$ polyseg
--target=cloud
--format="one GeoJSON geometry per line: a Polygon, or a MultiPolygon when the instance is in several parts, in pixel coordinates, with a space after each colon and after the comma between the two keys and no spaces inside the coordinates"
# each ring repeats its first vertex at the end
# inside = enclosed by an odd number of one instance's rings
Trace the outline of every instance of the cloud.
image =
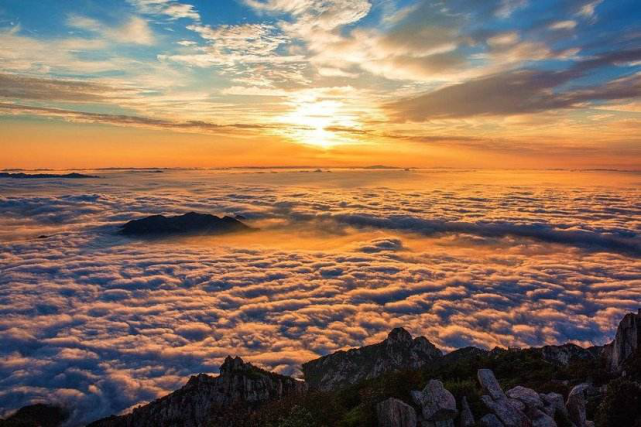
{"type": "Polygon", "coordinates": [[[120,96],[122,97],[126,96],[127,91],[119,90],[102,83],[89,81],[53,79],[49,78],[30,77],[17,74],[12,74],[0,73],[0,97],[26,100],[48,100],[78,102],[92,102],[107,101],[112,98],[120,96]]]}
{"type": "Polygon", "coordinates": [[[193,5],[172,0],[127,0],[142,13],[147,14],[164,16],[172,20],[183,19],[187,19],[198,22],[200,21],[200,15],[193,5]]]}
{"type": "Polygon", "coordinates": [[[641,59],[641,50],[631,50],[607,54],[578,62],[568,69],[561,71],[536,70],[528,69],[504,72],[445,87],[417,97],[395,101],[387,106],[388,110],[395,119],[401,121],[421,121],[445,118],[455,118],[479,116],[504,116],[537,113],[552,110],[574,108],[586,102],[621,99],[632,99],[641,96],[641,80],[638,74],[591,86],[556,89],[585,75],[589,72],[602,67],[619,63],[629,63],[641,59]]]}
{"type": "Polygon", "coordinates": [[[136,16],[132,17],[126,22],[118,27],[109,27],[94,19],[78,15],[71,15],[66,23],[71,27],[81,29],[97,33],[106,38],[121,43],[147,45],[154,45],[155,39],[152,30],[150,29],[146,20],[136,16]]]}
{"type": "MultiPolygon", "coordinates": [[[[239,123],[235,124],[220,124],[198,121],[178,122],[169,120],[129,115],[109,114],[85,112],[51,108],[45,108],[9,103],[0,103],[0,114],[26,114],[60,118],[72,122],[108,124],[118,126],[127,126],[158,129],[166,129],[180,132],[211,133],[241,133],[256,130],[274,128],[270,125],[250,124],[239,123]]],[[[93,99],[88,95],[86,100],[93,99]]],[[[82,100],[82,96],[78,96],[78,100],[82,100]]]]}

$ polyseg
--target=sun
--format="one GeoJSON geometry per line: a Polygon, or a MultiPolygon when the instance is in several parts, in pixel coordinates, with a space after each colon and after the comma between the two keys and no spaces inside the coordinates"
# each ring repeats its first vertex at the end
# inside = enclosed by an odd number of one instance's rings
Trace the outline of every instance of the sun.
{"type": "Polygon", "coordinates": [[[294,110],[282,116],[280,121],[289,125],[287,132],[289,137],[299,143],[327,149],[335,146],[353,142],[341,129],[358,127],[358,123],[345,110],[344,104],[338,100],[326,100],[302,99],[295,102],[294,110]]]}

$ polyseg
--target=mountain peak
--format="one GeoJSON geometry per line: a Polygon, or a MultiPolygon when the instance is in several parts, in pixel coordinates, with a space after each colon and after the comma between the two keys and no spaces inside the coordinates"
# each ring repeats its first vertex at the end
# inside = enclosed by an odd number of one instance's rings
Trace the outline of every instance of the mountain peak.
{"type": "Polygon", "coordinates": [[[410,333],[402,327],[398,327],[393,329],[388,335],[387,340],[388,343],[411,343],[412,337],[410,333]]]}

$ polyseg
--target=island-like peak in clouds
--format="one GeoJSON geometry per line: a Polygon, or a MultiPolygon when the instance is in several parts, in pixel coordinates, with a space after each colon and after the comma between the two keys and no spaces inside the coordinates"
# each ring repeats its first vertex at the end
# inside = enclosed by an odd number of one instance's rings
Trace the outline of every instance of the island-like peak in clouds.
{"type": "Polygon", "coordinates": [[[155,215],[136,220],[132,220],[123,225],[121,229],[121,233],[128,236],[163,236],[183,234],[217,234],[251,230],[251,228],[237,219],[228,216],[220,217],[214,215],[191,212],[183,215],[166,217],[162,215],[155,215]]]}
{"type": "Polygon", "coordinates": [[[303,371],[307,384],[312,388],[326,391],[335,389],[350,384],[354,384],[366,379],[375,378],[387,372],[403,369],[417,369],[432,361],[442,357],[442,352],[424,337],[412,338],[411,334],[402,328],[395,328],[388,335],[387,339],[376,344],[346,351],[340,351],[308,362],[302,365],[303,371]]]}

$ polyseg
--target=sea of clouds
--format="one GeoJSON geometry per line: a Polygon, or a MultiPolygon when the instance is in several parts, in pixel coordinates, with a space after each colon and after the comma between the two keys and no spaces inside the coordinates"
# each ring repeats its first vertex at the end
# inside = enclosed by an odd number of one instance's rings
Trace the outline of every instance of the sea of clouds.
{"type": "Polygon", "coordinates": [[[0,180],[0,415],[35,401],[59,402],[75,410],[70,424],[79,424],[127,409],[181,387],[192,373],[214,372],[228,353],[283,374],[300,375],[300,363],[337,350],[381,341],[393,327],[402,326],[415,335],[423,335],[445,351],[466,346],[536,346],[570,341],[586,346],[610,342],[622,315],[641,306],[641,175],[636,173],[551,171],[539,172],[337,170],[321,172],[282,170],[184,171],[168,170],[161,173],[134,171],[98,171],[99,180],[0,180]],[[117,235],[118,227],[130,219],[158,213],[177,214],[193,211],[242,216],[259,231],[237,236],[199,237],[140,241],[117,235]]]}

